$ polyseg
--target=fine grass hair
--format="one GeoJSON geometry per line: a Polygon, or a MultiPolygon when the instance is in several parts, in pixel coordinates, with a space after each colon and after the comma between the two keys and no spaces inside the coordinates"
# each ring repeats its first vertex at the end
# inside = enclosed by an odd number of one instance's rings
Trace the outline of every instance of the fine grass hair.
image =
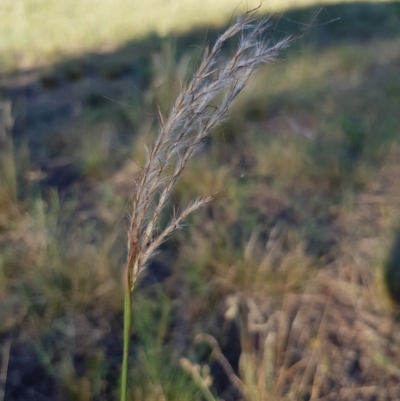
{"type": "Polygon", "coordinates": [[[192,213],[212,200],[215,194],[195,197],[181,212],[175,209],[170,220],[165,227],[161,227],[160,220],[173,190],[193,154],[201,148],[206,138],[227,118],[229,107],[236,97],[245,87],[250,77],[260,65],[276,61],[279,52],[287,48],[300,35],[291,35],[273,44],[271,38],[274,31],[273,16],[263,19],[255,20],[257,10],[253,10],[242,16],[221,35],[211,50],[205,48],[203,58],[198,69],[188,83],[181,85],[180,93],[167,118],[164,118],[159,110],[158,115],[160,128],[157,138],[150,149],[146,147],[146,160],[143,168],[134,183],[128,234],[128,251],[125,278],[124,349],[124,357],[122,370],[121,401],[126,400],[130,326],[131,322],[131,295],[138,278],[145,268],[146,264],[165,240],[181,227],[184,220],[192,213]],[[223,61],[220,56],[221,50],[227,40],[239,33],[240,37],[236,51],[232,57],[223,61]]]}

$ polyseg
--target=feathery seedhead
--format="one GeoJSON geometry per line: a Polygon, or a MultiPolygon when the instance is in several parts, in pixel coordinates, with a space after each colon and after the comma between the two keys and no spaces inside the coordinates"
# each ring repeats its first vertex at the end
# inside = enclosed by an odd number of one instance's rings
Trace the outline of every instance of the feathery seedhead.
{"type": "Polygon", "coordinates": [[[279,52],[284,49],[299,36],[290,36],[271,46],[269,40],[273,30],[272,17],[260,20],[253,24],[257,9],[237,18],[236,22],[221,35],[211,50],[206,49],[201,64],[191,80],[186,84],[182,84],[181,91],[167,119],[162,118],[160,110],[158,112],[160,127],[158,136],[151,149],[146,148],[146,162],[139,179],[134,183],[134,187],[128,235],[127,285],[132,289],[137,278],[157,249],[182,223],[190,214],[211,201],[213,195],[195,198],[183,211],[174,213],[166,227],[160,229],[160,216],[167,204],[171,193],[182,174],[191,156],[200,148],[203,141],[227,116],[229,106],[245,86],[252,73],[262,64],[275,61],[279,52]],[[241,37],[235,54],[229,60],[221,61],[218,57],[225,41],[241,32],[241,37]],[[221,92],[225,93],[223,100],[216,106],[214,101],[221,92]]]}

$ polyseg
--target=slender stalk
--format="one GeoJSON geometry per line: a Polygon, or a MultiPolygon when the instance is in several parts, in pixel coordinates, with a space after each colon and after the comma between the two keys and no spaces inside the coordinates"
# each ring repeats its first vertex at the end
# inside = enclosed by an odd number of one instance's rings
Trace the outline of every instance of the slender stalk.
{"type": "Polygon", "coordinates": [[[131,321],[131,317],[132,313],[131,306],[132,296],[128,283],[124,287],[124,311],[123,350],[123,359],[121,377],[121,386],[120,401],[127,401],[127,387],[128,369],[129,355],[130,343],[131,321]]]}

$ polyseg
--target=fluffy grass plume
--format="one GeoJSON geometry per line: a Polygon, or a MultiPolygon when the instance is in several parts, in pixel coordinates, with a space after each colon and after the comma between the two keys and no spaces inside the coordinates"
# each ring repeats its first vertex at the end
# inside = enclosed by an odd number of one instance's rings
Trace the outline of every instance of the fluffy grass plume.
{"type": "Polygon", "coordinates": [[[239,17],[227,31],[222,34],[211,50],[205,49],[203,60],[190,82],[181,86],[181,91],[167,119],[158,112],[160,127],[158,136],[151,149],[146,148],[147,155],[145,164],[140,176],[134,184],[128,243],[127,283],[131,289],[151,256],[155,253],[160,244],[172,234],[190,214],[210,201],[213,195],[195,198],[182,212],[175,211],[167,226],[160,231],[160,216],[167,204],[172,191],[182,174],[191,156],[200,149],[204,141],[227,116],[229,106],[246,85],[249,78],[261,64],[274,62],[279,52],[287,47],[297,36],[290,36],[271,45],[270,38],[274,29],[272,17],[254,22],[256,10],[239,17]],[[241,35],[235,54],[228,61],[221,61],[219,57],[221,49],[227,40],[237,34],[241,35]],[[223,99],[216,103],[216,99],[223,92],[223,99]]]}
{"type": "Polygon", "coordinates": [[[236,97],[243,89],[252,73],[262,64],[273,62],[281,50],[285,49],[298,36],[289,36],[272,45],[271,38],[274,28],[272,17],[255,21],[256,9],[242,16],[221,35],[211,50],[205,48],[203,60],[190,82],[181,85],[181,91],[168,117],[164,119],[159,110],[158,114],[160,126],[158,136],[150,150],[146,147],[147,156],[145,164],[138,179],[134,183],[132,205],[128,235],[128,255],[126,273],[124,316],[124,349],[121,379],[121,401],[125,401],[127,396],[127,377],[131,320],[131,295],[137,279],[162,242],[181,226],[183,221],[192,213],[209,202],[213,198],[212,194],[195,198],[188,206],[181,211],[175,210],[168,224],[162,228],[160,224],[160,217],[167,204],[174,187],[179,180],[191,156],[200,149],[204,141],[227,116],[229,107],[236,97]],[[236,51],[230,59],[223,61],[219,56],[226,41],[239,33],[240,37],[236,51]]]}

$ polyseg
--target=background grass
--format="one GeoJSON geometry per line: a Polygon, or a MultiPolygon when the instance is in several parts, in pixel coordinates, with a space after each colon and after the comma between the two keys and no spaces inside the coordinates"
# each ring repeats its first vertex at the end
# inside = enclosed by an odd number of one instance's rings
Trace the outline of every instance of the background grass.
{"type": "MultiPolygon", "coordinates": [[[[396,310],[381,277],[395,283],[398,277],[397,244],[400,172],[398,111],[400,104],[399,3],[354,3],[323,7],[314,27],[283,57],[286,61],[261,69],[238,99],[228,120],[195,158],[170,201],[182,208],[195,194],[220,193],[208,207],[191,217],[188,226],[163,247],[161,255],[151,263],[136,293],[132,342],[131,397],[136,400],[200,400],[211,395],[217,400],[338,399],[399,399],[399,330],[396,310]],[[215,344],[195,337],[199,333],[212,334],[233,371],[227,370],[215,344]],[[342,20],[325,24],[338,16],[342,20]]],[[[166,113],[179,89],[179,80],[190,76],[206,37],[211,43],[238,5],[219,2],[220,12],[201,4],[157,2],[150,12],[141,6],[103,2],[95,7],[89,2],[2,2],[1,53],[4,60],[1,79],[0,298],[1,389],[5,400],[115,400],[122,345],[122,271],[125,260],[125,215],[129,209],[131,182],[143,161],[143,143],[150,143],[157,130],[156,104],[166,113]]],[[[288,20],[308,23],[319,11],[317,6],[285,11],[276,31],[292,32],[302,27],[288,20]]],[[[396,297],[397,285],[389,287],[396,297]]]]}
{"type": "MultiPolygon", "coordinates": [[[[196,1],[173,1],[151,0],[145,3],[141,2],[114,0],[105,0],[100,3],[93,0],[86,0],[81,2],[69,1],[56,2],[47,0],[21,0],[17,1],[5,0],[0,5],[0,14],[2,21],[0,32],[0,53],[3,59],[1,70],[6,70],[37,65],[47,65],[60,59],[89,51],[101,51],[112,50],[124,43],[133,39],[141,39],[151,34],[164,36],[172,33],[181,34],[196,28],[210,27],[214,28],[225,24],[235,12],[242,12],[260,5],[258,1],[237,2],[230,0],[222,0],[217,2],[206,0],[200,3],[196,1]]],[[[280,11],[313,5],[314,1],[306,0],[286,1],[266,2],[261,5],[261,12],[280,11]]],[[[325,0],[318,3],[322,5],[333,3],[325,0]]]]}

